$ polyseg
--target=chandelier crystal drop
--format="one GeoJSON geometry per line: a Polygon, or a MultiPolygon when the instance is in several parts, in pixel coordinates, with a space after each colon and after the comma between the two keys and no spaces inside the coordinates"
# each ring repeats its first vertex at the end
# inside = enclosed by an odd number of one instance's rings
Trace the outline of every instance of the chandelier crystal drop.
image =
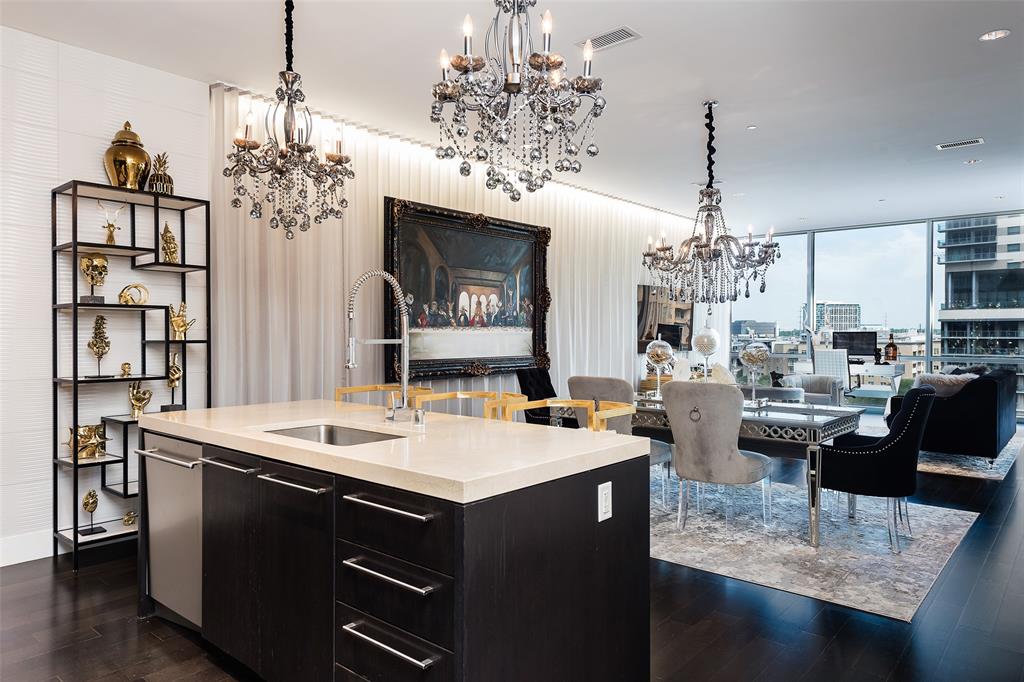
{"type": "Polygon", "coordinates": [[[255,220],[262,218],[265,203],[270,209],[269,227],[283,229],[287,239],[294,239],[296,227],[303,232],[329,218],[341,218],[348,203],[344,196],[345,180],[356,177],[350,166],[350,158],[342,153],[340,126],[334,131],[333,150],[326,152],[321,162],[315,146],[311,144],[313,120],[305,101],[300,74],[293,70],[293,0],[285,0],[285,70],[280,72],[275,104],[267,109],[264,122],[266,141],[262,144],[255,139],[255,119],[251,110],[246,117],[244,127],[240,127],[233,141],[234,149],[227,157],[229,165],[223,169],[223,176],[233,178],[232,207],[242,208],[244,202],[249,204],[249,217],[255,220]]]}
{"type": "Polygon", "coordinates": [[[668,287],[677,300],[701,304],[724,303],[728,301],[736,301],[741,290],[746,298],[750,296],[750,285],[753,281],[762,294],[766,289],[766,271],[781,255],[778,242],[774,241],[771,228],[763,241],[754,241],[750,227],[746,239],[742,240],[730,235],[722,214],[720,191],[714,187],[714,144],[715,134],[713,110],[718,102],[706,100],[707,155],[708,181],[699,191],[699,203],[692,236],[682,241],[677,248],[668,244],[663,236],[655,242],[651,237],[643,254],[643,262],[658,284],[668,287]]]}
{"type": "Polygon", "coordinates": [[[520,201],[523,189],[534,193],[559,173],[579,173],[583,169],[582,156],[596,157],[600,151],[594,140],[594,120],[602,114],[607,101],[600,94],[602,80],[591,75],[593,50],[589,39],[585,45],[582,75],[566,78],[564,57],[551,51],[552,21],[550,12],[545,12],[541,24],[542,50],[534,51],[529,9],[536,5],[536,0],[494,0],[497,9],[486,33],[483,55],[473,54],[473,24],[468,14],[463,25],[464,39],[462,52],[449,58],[447,51],[440,51],[441,81],[434,85],[430,120],[439,125],[439,141],[435,153],[439,160],[460,158],[459,174],[470,177],[474,163],[487,163],[486,188],[504,192],[511,201],[520,201]]]}

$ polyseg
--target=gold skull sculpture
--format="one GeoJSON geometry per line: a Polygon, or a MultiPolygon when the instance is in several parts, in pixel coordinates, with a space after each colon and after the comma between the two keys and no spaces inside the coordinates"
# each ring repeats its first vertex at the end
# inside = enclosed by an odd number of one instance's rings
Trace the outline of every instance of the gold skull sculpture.
{"type": "Polygon", "coordinates": [[[80,269],[88,283],[93,286],[100,286],[104,284],[108,271],[108,260],[105,255],[97,253],[93,253],[80,256],[80,269]]]}

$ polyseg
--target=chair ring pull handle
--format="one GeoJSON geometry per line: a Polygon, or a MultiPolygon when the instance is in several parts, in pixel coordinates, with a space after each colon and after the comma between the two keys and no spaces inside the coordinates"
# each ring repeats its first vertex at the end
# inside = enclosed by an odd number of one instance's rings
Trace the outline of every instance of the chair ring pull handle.
{"type": "Polygon", "coordinates": [[[695,423],[700,421],[702,417],[701,413],[698,407],[694,406],[689,413],[689,417],[691,421],[695,423]]]}

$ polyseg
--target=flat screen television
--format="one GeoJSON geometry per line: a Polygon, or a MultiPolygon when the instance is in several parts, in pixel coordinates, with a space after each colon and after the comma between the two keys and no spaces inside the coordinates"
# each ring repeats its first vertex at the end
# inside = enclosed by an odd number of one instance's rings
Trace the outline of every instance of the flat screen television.
{"type": "Polygon", "coordinates": [[[866,357],[873,357],[877,346],[877,332],[853,331],[833,332],[833,349],[846,349],[848,356],[853,357],[865,356],[866,357]]]}

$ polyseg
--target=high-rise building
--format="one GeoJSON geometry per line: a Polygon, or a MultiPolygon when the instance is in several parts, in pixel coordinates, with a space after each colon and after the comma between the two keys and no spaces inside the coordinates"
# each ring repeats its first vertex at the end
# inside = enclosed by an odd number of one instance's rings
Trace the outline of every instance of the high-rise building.
{"type": "MultiPolygon", "coordinates": [[[[814,331],[821,331],[828,324],[832,331],[846,331],[859,329],[861,325],[861,305],[857,303],[850,303],[823,301],[815,302],[815,308],[814,331]]],[[[806,320],[806,303],[801,308],[801,319],[806,320]]]]}
{"type": "Polygon", "coordinates": [[[941,268],[945,290],[945,301],[936,315],[940,326],[940,354],[964,359],[959,364],[984,364],[990,367],[1004,367],[1014,370],[1018,376],[1018,411],[1024,410],[1024,378],[1019,361],[1024,343],[1024,255],[1022,251],[1022,215],[971,217],[934,223],[939,236],[937,266],[941,268]],[[991,356],[1004,357],[1015,361],[1002,363],[991,356]]]}
{"type": "Polygon", "coordinates": [[[733,320],[731,327],[731,333],[735,336],[748,336],[752,335],[757,338],[762,339],[769,338],[774,339],[778,334],[778,323],[773,321],[769,322],[750,320],[733,320]]]}

